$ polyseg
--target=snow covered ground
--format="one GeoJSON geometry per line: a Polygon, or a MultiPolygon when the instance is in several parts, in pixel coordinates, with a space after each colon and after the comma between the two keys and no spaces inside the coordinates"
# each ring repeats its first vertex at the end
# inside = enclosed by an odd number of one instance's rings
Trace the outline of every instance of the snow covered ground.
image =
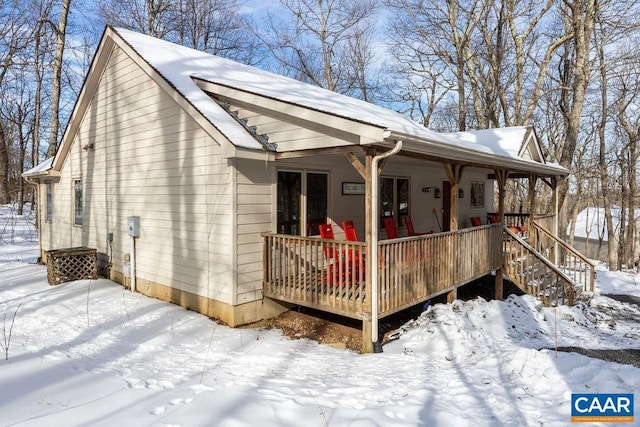
{"type": "Polygon", "coordinates": [[[130,292],[107,280],[80,281],[52,287],[47,284],[45,267],[32,264],[37,256],[37,241],[29,218],[16,217],[7,206],[0,208],[0,370],[0,424],[4,426],[371,426],[569,426],[571,393],[635,393],[635,408],[639,408],[640,368],[552,350],[556,345],[606,349],[640,348],[640,307],[615,301],[600,294],[615,292],[640,296],[640,275],[609,272],[600,266],[596,294],[572,308],[543,308],[533,297],[510,297],[502,302],[480,300],[433,306],[419,318],[405,325],[400,338],[385,345],[383,354],[361,355],[303,340],[289,340],[276,331],[232,329],[176,306],[130,292]]]}

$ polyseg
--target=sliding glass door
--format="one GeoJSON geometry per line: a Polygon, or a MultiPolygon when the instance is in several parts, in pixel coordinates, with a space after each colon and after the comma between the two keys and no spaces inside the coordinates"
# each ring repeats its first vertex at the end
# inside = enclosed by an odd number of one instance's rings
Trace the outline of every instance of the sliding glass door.
{"type": "Polygon", "coordinates": [[[277,196],[277,233],[284,234],[310,236],[319,234],[318,225],[326,223],[328,212],[328,174],[323,172],[297,171],[278,171],[277,196]]]}

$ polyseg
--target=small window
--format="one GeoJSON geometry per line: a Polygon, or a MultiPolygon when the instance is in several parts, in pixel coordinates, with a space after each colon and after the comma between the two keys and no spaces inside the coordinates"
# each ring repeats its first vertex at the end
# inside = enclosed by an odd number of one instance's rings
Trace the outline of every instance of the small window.
{"type": "Polygon", "coordinates": [[[52,184],[49,180],[45,182],[46,192],[46,222],[52,222],[52,184]]]}
{"type": "Polygon", "coordinates": [[[74,180],[74,190],[75,198],[74,196],[75,215],[74,224],[81,226],[83,223],[83,201],[82,184],[82,180],[76,179],[78,180],[74,180]]]}
{"type": "Polygon", "coordinates": [[[484,208],[485,193],[484,186],[484,182],[471,182],[470,201],[470,208],[484,208]]]}

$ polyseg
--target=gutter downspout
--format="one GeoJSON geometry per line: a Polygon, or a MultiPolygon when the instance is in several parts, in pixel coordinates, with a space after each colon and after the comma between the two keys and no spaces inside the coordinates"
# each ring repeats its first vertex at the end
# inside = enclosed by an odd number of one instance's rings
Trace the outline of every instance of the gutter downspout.
{"type": "Polygon", "coordinates": [[[41,232],[41,222],[40,213],[42,209],[41,197],[40,192],[40,182],[32,177],[23,177],[26,182],[34,187],[35,194],[37,207],[36,222],[36,226],[38,234],[38,260],[39,262],[43,260],[43,254],[41,232]]]}
{"type": "Polygon", "coordinates": [[[382,160],[398,153],[402,149],[403,141],[398,139],[394,148],[382,154],[373,157],[372,161],[371,178],[372,187],[371,208],[371,217],[370,219],[372,227],[371,240],[371,254],[370,252],[372,270],[371,275],[371,284],[372,336],[372,341],[374,345],[374,352],[381,352],[381,347],[378,347],[380,351],[376,351],[378,340],[378,271],[377,266],[379,265],[377,248],[378,244],[378,210],[379,212],[378,199],[379,186],[378,179],[378,163],[382,160]]]}

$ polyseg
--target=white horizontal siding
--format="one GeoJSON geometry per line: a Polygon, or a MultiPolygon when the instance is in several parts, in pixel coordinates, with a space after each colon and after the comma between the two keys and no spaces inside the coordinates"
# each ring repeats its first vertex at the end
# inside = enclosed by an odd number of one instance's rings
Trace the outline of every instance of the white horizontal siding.
{"type": "Polygon", "coordinates": [[[282,120],[259,113],[246,108],[242,108],[236,105],[230,105],[230,111],[237,111],[238,118],[246,119],[248,127],[255,126],[257,134],[266,134],[269,138],[269,143],[278,144],[278,151],[286,151],[330,147],[338,145],[348,145],[360,141],[356,136],[350,135],[351,140],[346,140],[348,133],[341,129],[334,129],[332,134],[325,132],[331,129],[318,130],[317,125],[307,122],[310,127],[306,127],[303,125],[282,120]]]}
{"type": "Polygon", "coordinates": [[[91,102],[83,118],[63,168],[60,182],[54,186],[54,223],[45,228],[45,249],[84,245],[95,247],[101,252],[111,254],[114,270],[123,271],[124,257],[130,250],[130,239],[126,232],[126,217],[133,215],[140,216],[140,236],[136,241],[137,277],[227,303],[233,302],[234,281],[231,254],[232,207],[231,170],[219,154],[220,148],[175,101],[158,86],[123,52],[116,48],[107,65],[91,102]],[[82,177],[84,189],[84,227],[73,227],[73,180],[82,177]],[[107,233],[113,233],[114,239],[110,246],[107,241],[107,233]],[[94,150],[82,150],[87,144],[94,144],[94,150]]]}
{"type": "Polygon", "coordinates": [[[262,299],[262,278],[263,244],[261,233],[272,231],[272,194],[274,174],[273,164],[255,160],[237,159],[237,166],[237,245],[236,252],[238,275],[238,303],[244,303],[262,299]]]}

